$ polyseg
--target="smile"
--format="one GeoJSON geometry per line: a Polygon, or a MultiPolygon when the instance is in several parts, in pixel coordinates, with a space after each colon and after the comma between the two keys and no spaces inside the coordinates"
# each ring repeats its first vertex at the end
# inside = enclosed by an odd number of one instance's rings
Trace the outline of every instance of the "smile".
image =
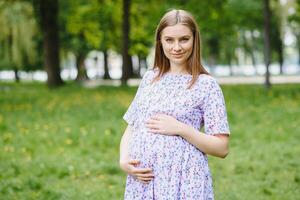
{"type": "Polygon", "coordinates": [[[171,55],[176,57],[180,57],[184,54],[171,54],[171,55]]]}

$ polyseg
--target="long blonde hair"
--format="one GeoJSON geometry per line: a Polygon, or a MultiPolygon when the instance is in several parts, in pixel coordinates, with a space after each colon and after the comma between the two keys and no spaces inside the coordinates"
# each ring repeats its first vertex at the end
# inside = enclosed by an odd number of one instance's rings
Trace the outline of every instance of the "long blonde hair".
{"type": "Polygon", "coordinates": [[[201,55],[200,34],[199,29],[195,20],[192,15],[188,12],[183,10],[179,10],[173,9],[164,14],[157,27],[155,37],[156,42],[155,47],[154,69],[158,68],[159,74],[153,79],[152,83],[160,79],[163,74],[169,71],[170,67],[170,63],[168,58],[164,54],[162,45],[161,40],[161,34],[164,28],[168,26],[173,26],[177,24],[181,24],[187,26],[192,31],[194,39],[193,49],[191,55],[188,60],[188,63],[186,71],[192,75],[192,79],[188,88],[189,90],[197,80],[199,74],[209,74],[201,64],[201,55]]]}

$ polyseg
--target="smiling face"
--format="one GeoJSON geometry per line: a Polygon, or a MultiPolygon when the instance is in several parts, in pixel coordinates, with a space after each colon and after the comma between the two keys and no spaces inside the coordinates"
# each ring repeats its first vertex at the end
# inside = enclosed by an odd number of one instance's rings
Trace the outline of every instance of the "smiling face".
{"type": "Polygon", "coordinates": [[[161,38],[161,42],[164,54],[169,59],[171,67],[179,68],[183,69],[187,66],[187,62],[193,50],[193,44],[194,40],[192,31],[186,26],[182,24],[175,24],[177,25],[169,26],[165,27],[162,31],[161,38]]]}

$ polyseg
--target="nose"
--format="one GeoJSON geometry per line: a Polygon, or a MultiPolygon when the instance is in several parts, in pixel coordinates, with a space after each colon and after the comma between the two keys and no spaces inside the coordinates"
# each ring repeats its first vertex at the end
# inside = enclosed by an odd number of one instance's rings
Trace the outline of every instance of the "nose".
{"type": "Polygon", "coordinates": [[[180,51],[182,48],[178,41],[177,40],[174,44],[173,50],[174,49],[176,51],[180,51]]]}

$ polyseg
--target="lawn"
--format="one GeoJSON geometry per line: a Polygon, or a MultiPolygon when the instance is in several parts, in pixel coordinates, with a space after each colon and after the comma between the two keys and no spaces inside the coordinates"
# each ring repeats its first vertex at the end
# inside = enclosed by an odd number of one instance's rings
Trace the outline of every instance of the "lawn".
{"type": "MultiPolygon", "coordinates": [[[[45,85],[38,83],[27,83],[17,84],[0,82],[0,199],[69,199],[82,200],[86,199],[113,200],[122,199],[125,185],[125,175],[119,168],[118,164],[120,139],[126,126],[122,118],[135,93],[136,88],[103,86],[95,89],[86,89],[76,84],[68,84],[56,90],[47,89],[45,85]]],[[[209,157],[211,170],[214,179],[215,199],[220,200],[274,200],[295,199],[300,196],[300,89],[299,85],[275,85],[268,93],[261,85],[240,85],[238,86],[222,86],[226,101],[231,132],[230,153],[225,159],[209,157]]]]}

